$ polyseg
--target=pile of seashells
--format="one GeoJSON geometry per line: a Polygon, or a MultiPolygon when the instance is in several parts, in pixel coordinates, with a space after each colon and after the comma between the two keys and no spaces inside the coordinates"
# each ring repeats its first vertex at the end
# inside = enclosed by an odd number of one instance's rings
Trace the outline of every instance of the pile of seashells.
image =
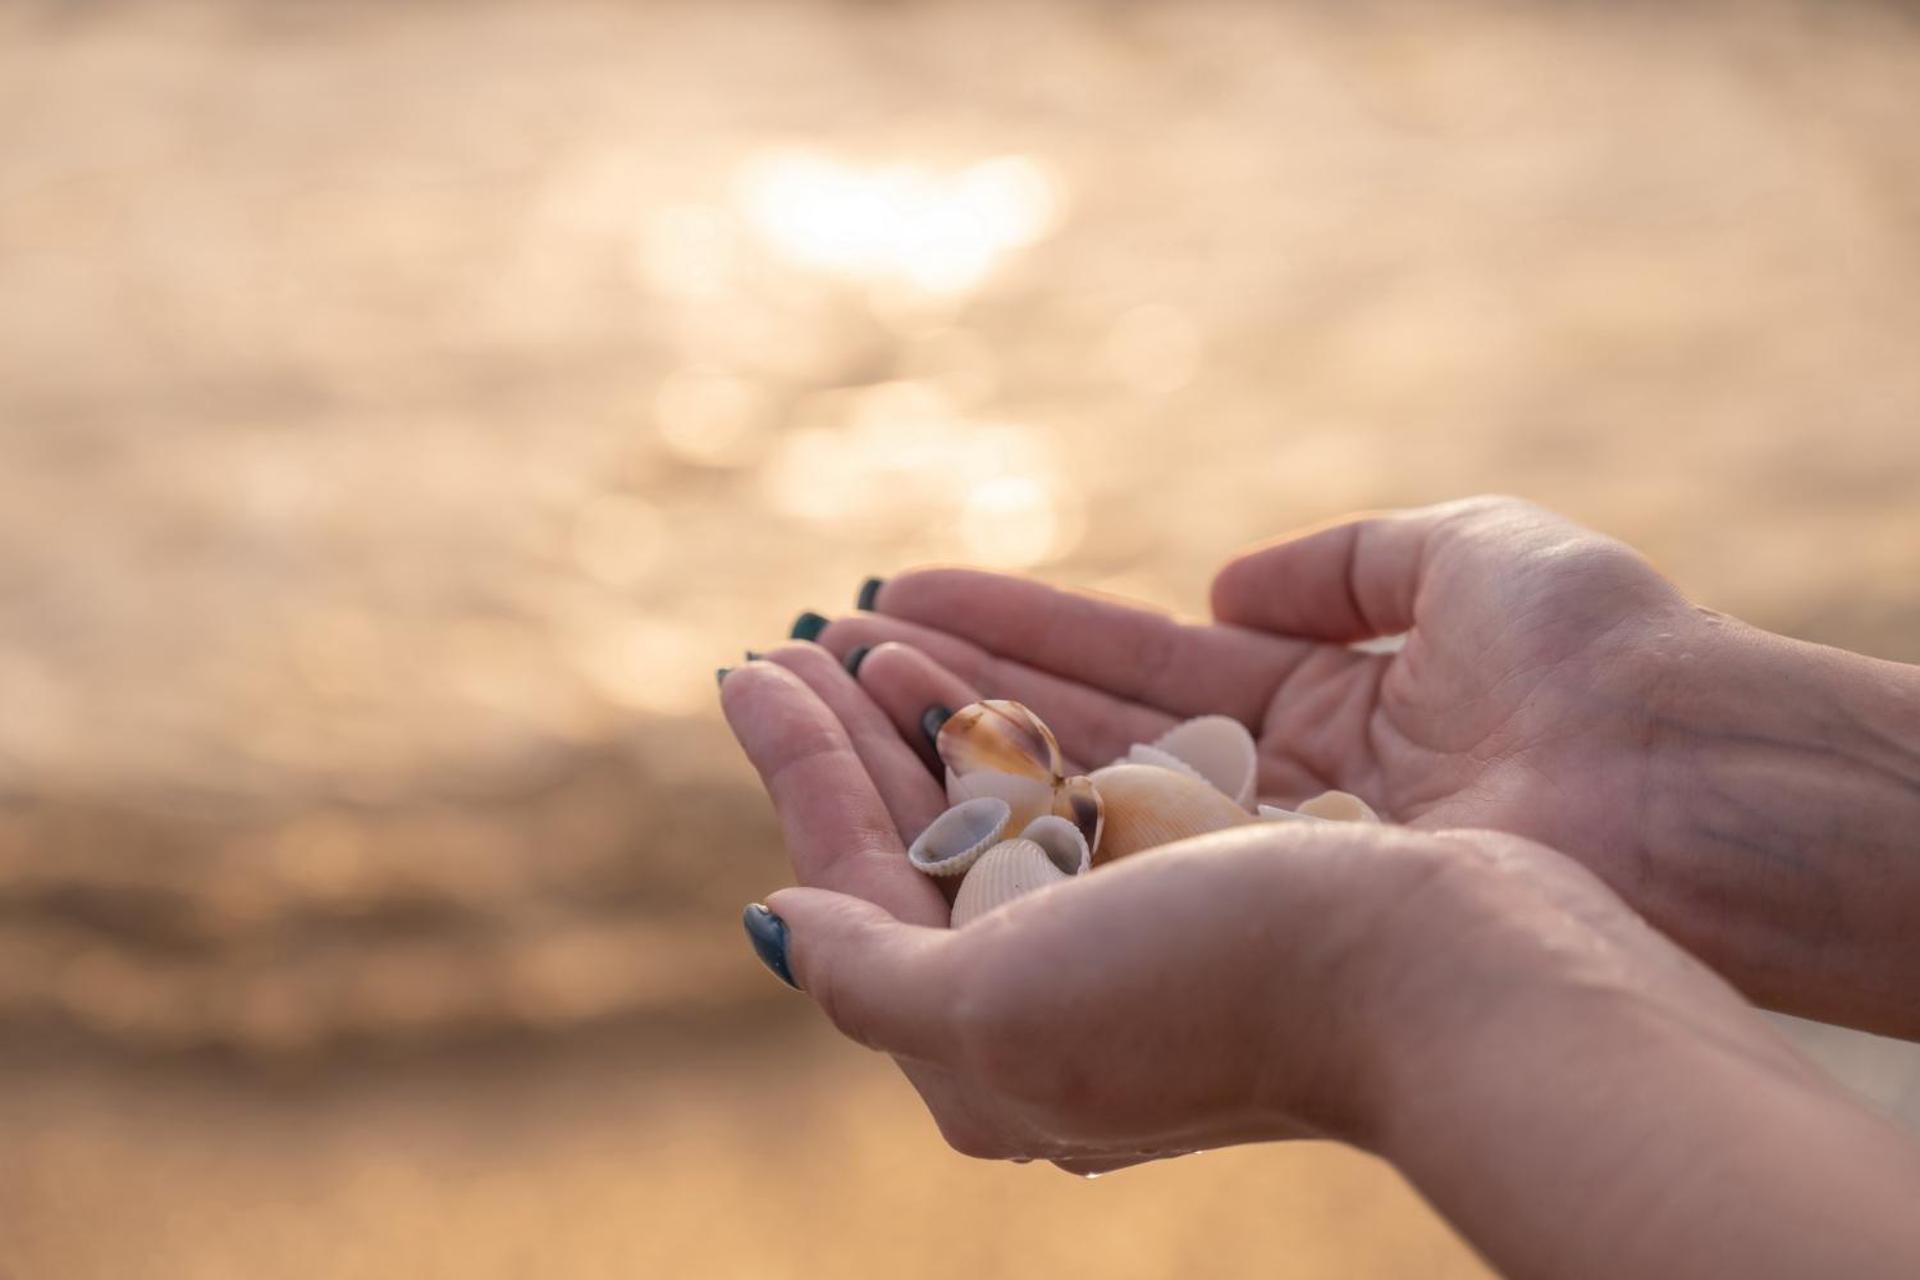
{"type": "Polygon", "coordinates": [[[932,877],[957,882],[950,922],[957,928],[1013,899],[1130,854],[1207,832],[1267,820],[1380,822],[1363,800],[1344,792],[1329,791],[1290,810],[1256,802],[1257,750],[1247,727],[1227,716],[1209,715],[1186,721],[1150,744],[1135,744],[1123,758],[1083,776],[1069,776],[1056,738],[1036,714],[1018,702],[991,699],[963,707],[942,725],[934,745],[946,769],[947,810],[914,841],[907,854],[914,867],[932,877]]]}

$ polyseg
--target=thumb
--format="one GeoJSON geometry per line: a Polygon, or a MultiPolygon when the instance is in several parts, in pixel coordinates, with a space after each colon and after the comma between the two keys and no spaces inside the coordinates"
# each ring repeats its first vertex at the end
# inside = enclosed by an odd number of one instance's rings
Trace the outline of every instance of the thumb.
{"type": "Polygon", "coordinates": [[[1254,629],[1339,643],[1357,641],[1406,631],[1414,625],[1414,608],[1420,582],[1437,538],[1461,519],[1488,508],[1489,500],[1471,500],[1398,512],[1368,513],[1292,535],[1243,553],[1223,567],[1212,583],[1212,607],[1217,620],[1254,629]]]}
{"type": "Polygon", "coordinates": [[[957,1056],[954,1010],[959,973],[952,931],[901,923],[877,905],[848,895],[814,888],[792,888],[771,894],[766,903],[788,926],[788,962],[801,989],[811,996],[843,1034],[869,1047],[901,1056],[932,1062],[952,1062],[957,1056]]]}

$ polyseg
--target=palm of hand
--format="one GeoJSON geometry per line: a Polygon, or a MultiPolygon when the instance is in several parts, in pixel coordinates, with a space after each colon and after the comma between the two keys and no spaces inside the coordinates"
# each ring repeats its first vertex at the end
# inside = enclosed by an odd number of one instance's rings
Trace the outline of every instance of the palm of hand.
{"type": "MultiPolygon", "coordinates": [[[[793,645],[769,655],[804,684],[757,681],[728,701],[730,718],[775,795],[800,883],[839,888],[909,922],[943,923],[941,896],[906,865],[901,848],[945,803],[916,750],[923,710],[986,696],[1013,697],[1035,707],[1078,761],[1097,764],[1195,714],[1232,714],[1257,733],[1263,797],[1293,803],[1329,786],[1356,791],[1398,821],[1425,827],[1489,826],[1555,843],[1575,854],[1624,848],[1649,725],[1650,657],[1686,612],[1685,602],[1634,553],[1519,503],[1475,502],[1346,525],[1247,555],[1215,581],[1216,624],[1182,624],[1152,611],[989,574],[933,570],[888,583],[878,611],[839,619],[819,639],[836,656],[876,644],[854,680],[818,646],[793,645]],[[1351,642],[1406,631],[1404,650],[1390,655],[1356,652],[1351,642]]],[[[988,1155],[1037,1150],[1082,1171],[1140,1158],[1032,1131],[1028,1111],[923,1064],[905,1063],[954,1145],[988,1155]]]]}
{"type": "Polygon", "coordinates": [[[1633,551],[1524,503],[1483,499],[1345,524],[1253,552],[1227,565],[1214,584],[1215,623],[1186,625],[1141,607],[994,575],[940,569],[889,582],[876,613],[836,620],[821,641],[842,655],[857,644],[905,641],[930,658],[931,676],[877,658],[862,669],[862,687],[894,695],[893,719],[911,737],[925,704],[984,695],[1028,701],[1083,763],[1099,764],[1187,716],[1223,712],[1247,723],[1260,745],[1262,798],[1289,805],[1331,787],[1357,792],[1394,820],[1425,827],[1491,827],[1535,838],[1595,861],[1634,847],[1661,671],[1684,659],[1681,637],[1693,615],[1680,595],[1633,551]],[[1391,655],[1357,651],[1354,642],[1405,632],[1405,647],[1391,655]]]}
{"type": "Polygon", "coordinates": [[[1271,700],[1258,727],[1264,774],[1282,794],[1297,792],[1319,779],[1370,795],[1395,819],[1423,827],[1489,827],[1512,832],[1563,848],[1619,848],[1634,838],[1631,802],[1645,766],[1654,654],[1675,600],[1667,587],[1637,556],[1605,542],[1566,554],[1517,555],[1495,572],[1481,555],[1441,552],[1429,566],[1415,605],[1416,620],[1400,653],[1378,656],[1331,648],[1311,658],[1271,700]]]}

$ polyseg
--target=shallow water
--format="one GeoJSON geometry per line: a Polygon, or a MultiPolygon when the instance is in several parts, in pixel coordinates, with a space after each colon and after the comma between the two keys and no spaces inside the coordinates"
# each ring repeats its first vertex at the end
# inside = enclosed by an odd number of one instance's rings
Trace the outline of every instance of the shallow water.
{"type": "MultiPolygon", "coordinates": [[[[1355,508],[1515,490],[1627,537],[1707,603],[1785,632],[1920,662],[1920,142],[1909,127],[1920,25],[1896,6],[1753,4],[1604,7],[961,4],[37,4],[0,2],[0,1042],[16,1052],[5,1145],[38,1154],[0,1176],[0,1264],[25,1274],[240,1273],[291,1255],[321,1272],[505,1273],[565,1237],[570,1274],[632,1266],[673,1205],[761,1203],[801,1178],[767,1168],[730,1098],[831,1116],[815,1154],[840,1195],[899,1207],[897,1183],[957,1177],[1023,1224],[952,1254],[979,1270],[1045,1270],[1051,1220],[1092,1224],[1116,1277],[1194,1262],[1209,1231],[1249,1258],[1319,1260],[1353,1275],[1471,1268],[1385,1174],[1325,1152],[1246,1153],[1101,1181],[1096,1202],[1039,1168],[1006,1176],[941,1157],[894,1088],[818,1042],[798,1094],[773,1047],[742,1054],[676,1130],[674,1161],[644,1174],[648,1099],[698,1076],[720,1039],[781,1007],[737,938],[737,907],[784,879],[773,827],[713,713],[711,671],[809,607],[845,608],[862,576],[932,559],[984,561],[1199,610],[1209,569],[1238,544],[1355,508]],[[597,1034],[654,1041],[697,1024],[603,1127],[571,1112],[488,1138],[474,1131],[601,1071],[597,1034]],[[323,1109],[279,1091],[232,1093],[210,1062],[345,1082],[323,1109]],[[166,1243],[136,1255],[87,1226],[119,1204],[166,1243]],[[354,1073],[366,1054],[420,1063],[397,1094],[354,1073]],[[1286,1205],[1266,1226],[1228,1186],[1272,1178],[1286,1205]],[[890,1099],[875,1128],[837,1128],[872,1095],[890,1099]],[[1134,1212],[1164,1192],[1180,1215],[1134,1212]]],[[[907,1227],[859,1229],[811,1190],[723,1250],[707,1209],[681,1219],[715,1275],[835,1274],[861,1260],[906,1259],[907,1227]],[[809,1242],[783,1261],[747,1247],[768,1234],[809,1242]]]]}

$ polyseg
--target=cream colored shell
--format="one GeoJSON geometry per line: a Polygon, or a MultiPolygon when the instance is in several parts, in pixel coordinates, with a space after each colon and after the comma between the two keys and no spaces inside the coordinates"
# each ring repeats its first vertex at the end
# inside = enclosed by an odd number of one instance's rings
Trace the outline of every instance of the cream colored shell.
{"type": "Polygon", "coordinates": [[[1207,832],[1253,823],[1257,818],[1215,788],[1182,773],[1147,765],[1126,763],[1107,766],[1091,775],[1104,809],[1103,833],[1092,851],[1096,866],[1146,849],[1207,832]]]}
{"type": "Polygon", "coordinates": [[[1046,815],[1032,822],[1018,838],[998,843],[979,857],[962,882],[951,911],[951,925],[957,928],[1017,898],[1084,873],[1091,865],[1090,851],[1082,833],[1071,821],[1046,815]]]}
{"type": "Polygon", "coordinates": [[[1176,768],[1212,785],[1240,806],[1249,810],[1253,807],[1258,775],[1257,745],[1245,725],[1226,715],[1207,715],[1185,721],[1164,734],[1153,743],[1136,746],[1129,754],[1130,761],[1176,768]]]}
{"type": "Polygon", "coordinates": [[[1325,792],[1301,804],[1296,811],[1302,815],[1336,821],[1379,823],[1383,821],[1374,810],[1358,797],[1346,792],[1334,790],[1325,792]]]}

